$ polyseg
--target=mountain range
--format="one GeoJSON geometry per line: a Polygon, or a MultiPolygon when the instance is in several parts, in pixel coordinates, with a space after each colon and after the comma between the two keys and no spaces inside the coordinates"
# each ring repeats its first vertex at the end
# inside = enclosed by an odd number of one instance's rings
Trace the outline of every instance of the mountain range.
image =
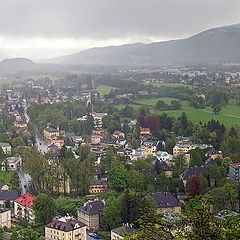
{"type": "Polygon", "coordinates": [[[75,67],[100,66],[124,66],[128,65],[141,66],[157,66],[170,64],[187,65],[208,64],[231,63],[240,63],[240,24],[232,25],[210,29],[188,38],[176,40],[143,44],[144,43],[129,44],[118,46],[113,46],[97,48],[93,48],[79,52],[74,54],[51,59],[47,59],[40,63],[36,63],[29,59],[21,58],[6,59],[0,62],[0,74],[21,72],[46,71],[61,71],[68,70],[75,67]]]}
{"type": "Polygon", "coordinates": [[[210,29],[185,39],[174,40],[170,41],[158,42],[146,44],[141,43],[137,44],[129,44],[118,46],[113,46],[97,48],[93,48],[69,55],[47,60],[44,62],[52,63],[72,65],[150,65],[175,64],[195,64],[236,63],[240,63],[240,24],[232,25],[210,29]]]}

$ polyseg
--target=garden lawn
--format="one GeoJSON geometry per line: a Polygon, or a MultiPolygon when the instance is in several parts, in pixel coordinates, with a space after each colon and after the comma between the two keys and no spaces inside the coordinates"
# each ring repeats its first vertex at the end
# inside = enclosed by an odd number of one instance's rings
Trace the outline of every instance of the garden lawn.
{"type": "Polygon", "coordinates": [[[0,181],[4,181],[5,184],[9,185],[10,183],[10,179],[13,174],[13,172],[0,172],[0,181]]]}
{"type": "MultiPolygon", "coordinates": [[[[196,86],[188,85],[189,84],[177,83],[150,83],[151,85],[159,87],[163,86],[174,87],[187,87],[191,89],[197,88],[196,86]]],[[[150,84],[145,84],[148,85],[150,84]]]]}
{"type": "Polygon", "coordinates": [[[171,101],[176,100],[176,101],[180,101],[181,102],[183,107],[186,108],[184,107],[189,107],[189,101],[182,101],[176,98],[164,97],[160,97],[162,98],[153,98],[149,99],[137,100],[136,102],[143,105],[149,106],[156,107],[156,102],[157,104],[158,100],[160,100],[164,101],[166,104],[170,105],[171,101]]]}
{"type": "Polygon", "coordinates": [[[168,114],[168,115],[176,118],[180,116],[183,113],[181,112],[185,112],[189,120],[193,122],[194,123],[198,123],[201,121],[203,124],[206,123],[212,119],[217,120],[225,125],[225,126],[240,125],[240,114],[239,117],[235,114],[233,116],[225,115],[224,116],[225,109],[218,114],[217,115],[213,113],[211,109],[180,109],[182,110],[166,111],[157,111],[156,114],[158,115],[164,112],[168,114]]]}
{"type": "Polygon", "coordinates": [[[104,85],[99,85],[95,90],[102,96],[106,94],[110,94],[109,93],[111,89],[115,90],[117,88],[113,87],[104,85]]]}

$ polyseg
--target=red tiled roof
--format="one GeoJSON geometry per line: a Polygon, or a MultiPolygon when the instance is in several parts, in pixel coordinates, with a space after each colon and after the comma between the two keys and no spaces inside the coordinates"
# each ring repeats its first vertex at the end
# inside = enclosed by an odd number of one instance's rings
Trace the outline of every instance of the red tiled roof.
{"type": "Polygon", "coordinates": [[[22,206],[30,208],[32,208],[35,198],[36,197],[33,197],[29,192],[23,195],[23,196],[19,198],[14,201],[15,202],[21,205],[22,206]]]}
{"type": "Polygon", "coordinates": [[[150,132],[150,128],[141,128],[141,130],[139,131],[144,132],[150,132]]]}
{"type": "Polygon", "coordinates": [[[240,163],[236,164],[232,164],[233,167],[236,168],[240,168],[240,163]]]}

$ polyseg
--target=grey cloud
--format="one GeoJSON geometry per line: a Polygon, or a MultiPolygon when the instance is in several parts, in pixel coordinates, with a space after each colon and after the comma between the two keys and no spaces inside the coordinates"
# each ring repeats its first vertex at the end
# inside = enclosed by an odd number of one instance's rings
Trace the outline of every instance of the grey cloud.
{"type": "Polygon", "coordinates": [[[240,0],[138,0],[0,0],[0,36],[13,37],[19,38],[23,37],[74,38],[80,38],[101,40],[115,38],[123,38],[141,35],[159,38],[171,38],[184,37],[201,31],[211,27],[220,26],[240,22],[239,9],[240,11],[240,0]]]}

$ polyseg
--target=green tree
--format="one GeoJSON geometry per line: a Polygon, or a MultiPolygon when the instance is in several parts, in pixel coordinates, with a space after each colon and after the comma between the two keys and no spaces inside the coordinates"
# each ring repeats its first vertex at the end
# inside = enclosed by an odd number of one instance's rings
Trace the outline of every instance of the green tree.
{"type": "Polygon", "coordinates": [[[238,137],[238,134],[235,128],[234,127],[231,127],[230,131],[229,129],[229,136],[231,137],[235,136],[233,137],[238,137]]]}
{"type": "Polygon", "coordinates": [[[122,222],[121,216],[120,215],[120,211],[119,207],[112,205],[104,209],[102,216],[102,221],[101,225],[104,230],[109,231],[117,227],[121,226],[122,222]]]}
{"type": "Polygon", "coordinates": [[[42,240],[45,238],[42,236],[38,236],[40,235],[31,228],[32,227],[29,227],[25,228],[21,230],[17,233],[17,240],[42,240]]]}
{"type": "Polygon", "coordinates": [[[184,155],[180,154],[182,155],[177,156],[174,167],[173,172],[173,176],[175,177],[179,177],[180,175],[181,174],[182,174],[187,166],[187,165],[184,155]]]}
{"type": "Polygon", "coordinates": [[[38,152],[37,148],[33,147],[30,149],[26,150],[23,152],[24,166],[25,171],[30,175],[33,181],[40,189],[42,188],[42,184],[44,181],[46,175],[46,171],[45,167],[48,164],[46,159],[44,155],[38,152]]]}
{"type": "Polygon", "coordinates": [[[197,149],[193,149],[195,150],[191,150],[190,153],[190,162],[189,166],[192,167],[197,166],[201,166],[203,163],[203,159],[200,153],[197,149]]]}
{"type": "Polygon", "coordinates": [[[167,191],[170,184],[169,182],[169,178],[167,177],[166,177],[165,173],[160,173],[157,178],[156,181],[156,187],[157,191],[167,191]]]}
{"type": "Polygon", "coordinates": [[[69,150],[66,150],[65,155],[66,158],[74,158],[74,154],[72,150],[71,149],[67,149],[69,150]]]}
{"type": "Polygon", "coordinates": [[[136,159],[138,160],[133,161],[132,168],[134,168],[136,170],[140,170],[145,169],[149,170],[153,168],[153,166],[151,162],[150,163],[149,159],[143,159],[145,160],[140,159],[136,159]]]}
{"type": "Polygon", "coordinates": [[[54,201],[52,198],[45,194],[39,194],[36,198],[34,202],[33,208],[35,216],[36,216],[36,222],[37,222],[44,225],[52,221],[53,218],[56,214],[56,206],[54,201]]]}
{"type": "Polygon", "coordinates": [[[214,114],[219,114],[222,108],[221,105],[217,104],[214,104],[210,107],[212,107],[214,114]]]}
{"type": "Polygon", "coordinates": [[[223,187],[216,188],[211,191],[211,195],[214,201],[214,205],[215,209],[220,210],[228,209],[231,210],[235,210],[236,208],[237,199],[238,195],[238,191],[236,186],[230,183],[226,183],[223,187]]]}
{"type": "Polygon", "coordinates": [[[11,143],[14,148],[18,146],[25,146],[25,143],[22,137],[18,136],[20,137],[13,138],[11,142],[11,143]]]}
{"type": "Polygon", "coordinates": [[[122,192],[127,186],[127,171],[123,165],[119,165],[121,166],[116,166],[111,168],[108,174],[108,178],[110,183],[110,188],[118,192],[122,192]]]}

